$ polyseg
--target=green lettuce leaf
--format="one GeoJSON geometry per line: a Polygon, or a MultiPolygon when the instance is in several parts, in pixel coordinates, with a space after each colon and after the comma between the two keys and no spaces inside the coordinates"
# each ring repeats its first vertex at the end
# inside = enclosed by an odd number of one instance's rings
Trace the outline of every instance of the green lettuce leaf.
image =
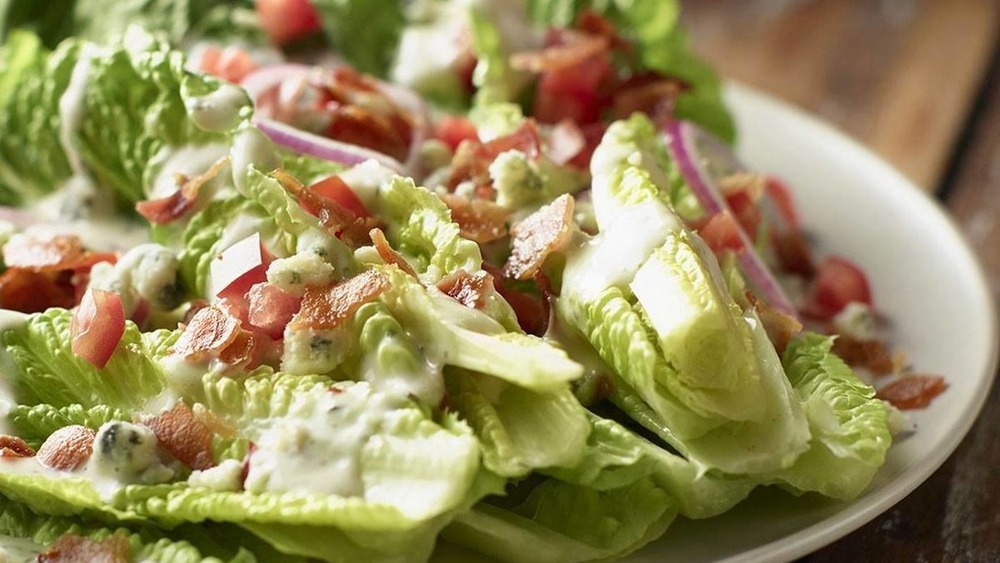
{"type": "Polygon", "coordinates": [[[875,390],[860,380],[842,360],[832,353],[833,338],[813,333],[803,333],[790,342],[783,355],[786,372],[801,401],[812,431],[811,447],[798,458],[793,466],[776,474],[776,480],[797,493],[815,491],[827,496],[844,500],[853,499],[863,492],[884,460],[892,440],[888,425],[886,408],[883,402],[875,397],[875,390]]]}
{"type": "Polygon", "coordinates": [[[72,312],[62,309],[50,309],[44,313],[34,314],[21,326],[4,332],[4,345],[17,366],[17,372],[10,376],[18,403],[24,405],[46,404],[55,408],[77,405],[87,408],[103,405],[118,409],[132,409],[164,388],[164,378],[159,366],[149,358],[143,347],[139,330],[133,323],[127,322],[125,331],[106,366],[100,369],[75,355],[71,349],[70,324],[72,312]]]}
{"type": "Polygon", "coordinates": [[[324,32],[333,49],[359,71],[380,76],[385,76],[392,62],[401,32],[406,22],[403,11],[403,4],[394,0],[311,0],[313,5],[319,14],[324,32]]]}
{"type": "Polygon", "coordinates": [[[440,363],[494,376],[518,386],[540,392],[557,391],[582,374],[582,367],[567,357],[564,351],[537,337],[507,331],[501,324],[484,313],[464,306],[434,288],[426,288],[416,280],[396,268],[382,268],[390,279],[390,288],[380,297],[404,328],[412,333],[425,349],[429,358],[440,363]]]}
{"type": "Polygon", "coordinates": [[[449,274],[461,269],[473,274],[481,268],[482,258],[479,247],[476,243],[461,236],[459,226],[451,220],[451,212],[439,198],[425,188],[416,186],[411,178],[396,177],[390,182],[379,186],[373,212],[387,224],[386,235],[391,244],[405,256],[426,283],[435,283],[449,274]]]}
{"type": "Polygon", "coordinates": [[[71,11],[75,0],[55,0],[51,2],[29,2],[17,0],[0,0],[0,41],[18,33],[15,29],[27,30],[39,36],[47,47],[53,47],[60,41],[72,34],[72,20],[65,15],[71,11]]]}
{"type": "Polygon", "coordinates": [[[217,248],[227,226],[233,224],[238,217],[245,215],[263,217],[264,211],[254,204],[241,197],[231,197],[210,202],[205,208],[198,212],[187,222],[182,238],[183,247],[179,257],[179,274],[184,286],[198,296],[206,296],[210,287],[210,269],[211,263],[222,249],[217,248]]]}
{"type": "Polygon", "coordinates": [[[542,393],[531,391],[489,376],[456,369],[447,376],[449,403],[475,431],[483,449],[483,463],[492,472],[505,477],[522,477],[534,469],[577,465],[591,429],[584,410],[567,387],[552,392],[542,393]]]}
{"type": "Polygon", "coordinates": [[[40,445],[50,434],[64,427],[74,425],[82,425],[96,430],[104,423],[116,420],[128,421],[132,418],[127,411],[110,407],[106,405],[97,405],[90,407],[85,407],[79,404],[74,404],[58,408],[48,404],[40,404],[32,406],[20,405],[13,408],[7,417],[18,432],[18,436],[35,445],[40,445]]]}
{"type": "Polygon", "coordinates": [[[73,14],[74,27],[73,34],[99,43],[103,43],[113,39],[124,31],[131,25],[137,25],[150,32],[161,32],[173,45],[178,45],[184,40],[189,38],[189,32],[213,12],[226,3],[222,0],[89,0],[75,3],[73,14]]]}

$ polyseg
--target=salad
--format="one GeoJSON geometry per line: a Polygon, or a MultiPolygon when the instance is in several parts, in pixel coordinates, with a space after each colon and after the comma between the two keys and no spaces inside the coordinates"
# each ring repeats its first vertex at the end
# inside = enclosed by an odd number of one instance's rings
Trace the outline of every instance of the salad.
{"type": "Polygon", "coordinates": [[[946,387],[943,378],[913,374],[884,341],[866,275],[845,256],[814,257],[789,189],[778,179],[747,169],[728,148],[736,134],[716,76],[687,48],[675,1],[445,0],[71,1],[0,4],[0,250],[0,561],[422,561],[459,548],[504,561],[594,561],[620,558],[658,537],[678,518],[701,519],[724,513],[759,486],[846,500],[862,494],[907,422],[900,409],[921,407],[946,387]]]}

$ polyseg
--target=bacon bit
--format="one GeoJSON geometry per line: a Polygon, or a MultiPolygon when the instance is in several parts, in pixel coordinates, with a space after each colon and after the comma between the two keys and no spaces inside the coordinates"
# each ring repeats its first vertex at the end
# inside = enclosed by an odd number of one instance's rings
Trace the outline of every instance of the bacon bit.
{"type": "Polygon", "coordinates": [[[25,234],[13,236],[3,247],[3,258],[7,268],[19,268],[39,272],[56,272],[65,270],[88,269],[99,261],[115,261],[115,255],[108,253],[93,253],[85,250],[79,237],[72,235],[58,235],[46,238],[42,238],[25,234]]]}
{"type": "Polygon", "coordinates": [[[489,200],[467,198],[451,194],[445,194],[440,197],[451,211],[452,220],[458,224],[462,236],[481,244],[492,242],[506,237],[508,232],[507,222],[510,216],[510,211],[489,200]]]}
{"type": "Polygon", "coordinates": [[[234,366],[247,364],[253,357],[255,348],[256,340],[253,333],[241,329],[232,343],[219,352],[218,356],[220,361],[230,366],[234,366]]]}
{"type": "Polygon", "coordinates": [[[49,275],[18,268],[10,268],[0,276],[0,308],[9,309],[27,313],[41,312],[51,307],[72,308],[77,302],[76,293],[72,285],[60,283],[49,275]]]}
{"type": "Polygon", "coordinates": [[[377,269],[369,269],[330,288],[308,287],[303,297],[301,308],[289,325],[294,329],[330,330],[340,327],[363,305],[374,300],[389,287],[389,278],[377,269]]]}
{"type": "Polygon", "coordinates": [[[135,206],[137,212],[152,223],[161,225],[170,223],[180,219],[191,211],[194,207],[201,189],[203,185],[218,175],[229,163],[229,157],[227,156],[218,160],[205,172],[193,178],[189,178],[182,174],[175,174],[175,180],[179,187],[176,191],[167,196],[156,199],[138,202],[135,206]]]}
{"type": "Polygon", "coordinates": [[[364,245],[367,241],[367,233],[374,227],[378,225],[377,219],[370,217],[360,217],[334,200],[321,196],[309,189],[292,176],[283,170],[276,170],[271,174],[282,186],[298,200],[303,209],[317,217],[322,225],[334,236],[355,247],[364,245]]]}
{"type": "Polygon", "coordinates": [[[546,302],[546,298],[516,289],[508,284],[508,278],[504,277],[501,270],[485,261],[482,266],[493,278],[494,288],[510,305],[514,311],[518,321],[518,325],[527,333],[540,336],[546,332],[548,324],[548,306],[546,302]]]}
{"type": "Polygon", "coordinates": [[[565,194],[543,207],[515,226],[510,231],[512,238],[512,252],[503,270],[504,274],[522,280],[531,278],[539,269],[549,255],[569,242],[572,234],[574,199],[569,194],[565,194]]]}
{"type": "Polygon", "coordinates": [[[575,24],[575,28],[588,35],[604,37],[609,40],[613,48],[626,51],[630,51],[632,47],[631,43],[626,40],[619,35],[615,26],[612,22],[599,13],[591,9],[585,9],[579,15],[575,24]]]}
{"type": "Polygon", "coordinates": [[[847,335],[839,335],[834,342],[833,352],[840,357],[848,364],[854,367],[863,367],[871,371],[873,375],[882,376],[891,374],[896,371],[897,363],[884,342],[876,339],[866,340],[857,339],[847,335]]]}
{"type": "Polygon", "coordinates": [[[38,563],[128,563],[131,558],[131,547],[129,541],[124,535],[116,534],[100,541],[85,538],[72,534],[64,534],[44,552],[38,555],[37,559],[38,563]]]}
{"type": "Polygon", "coordinates": [[[908,410],[926,407],[934,398],[946,390],[948,386],[943,377],[934,375],[912,374],[907,374],[880,388],[877,393],[876,397],[887,401],[894,406],[902,410],[908,410]]]}
{"type": "Polygon", "coordinates": [[[397,252],[390,246],[382,230],[378,228],[370,230],[369,235],[374,246],[379,255],[386,264],[393,264],[409,275],[417,278],[417,273],[407,261],[397,252]]]}
{"type": "Polygon", "coordinates": [[[745,296],[756,311],[769,338],[779,355],[783,352],[794,335],[798,333],[803,329],[803,325],[795,318],[771,307],[767,302],[748,291],[745,296]]]}
{"type": "Polygon", "coordinates": [[[48,437],[39,450],[37,457],[41,464],[54,469],[65,471],[73,471],[83,467],[91,455],[96,433],[93,429],[79,425],[72,425],[57,430],[48,437]]]}
{"type": "Polygon", "coordinates": [[[219,356],[232,344],[245,344],[245,338],[241,333],[248,332],[241,328],[239,320],[216,306],[210,306],[201,309],[194,315],[175,344],[172,350],[173,354],[181,355],[188,361],[199,362],[211,356],[219,356]]]}
{"type": "Polygon", "coordinates": [[[462,268],[442,279],[437,285],[438,289],[467,307],[475,309],[484,309],[486,305],[486,300],[491,291],[495,291],[493,276],[486,271],[480,270],[474,274],[470,274],[462,268]]]}
{"type": "Polygon", "coordinates": [[[578,65],[590,58],[607,51],[610,47],[610,41],[606,37],[590,35],[572,30],[563,30],[560,34],[560,42],[540,50],[515,53],[510,56],[509,63],[513,69],[535,73],[539,73],[556,70],[561,70],[578,65]]]}
{"type": "Polygon", "coordinates": [[[198,298],[191,301],[187,310],[184,315],[182,322],[183,325],[188,325],[198,312],[203,309],[210,306],[209,302],[204,299],[198,298]]]}
{"type": "Polygon", "coordinates": [[[190,468],[196,470],[205,470],[215,465],[211,450],[213,433],[207,425],[196,417],[185,403],[178,401],[173,408],[158,415],[143,417],[139,422],[153,431],[159,442],[170,454],[190,468]]]}
{"type": "Polygon", "coordinates": [[[816,274],[816,266],[808,243],[803,234],[797,230],[780,231],[774,230],[771,238],[780,267],[783,271],[800,275],[810,278],[816,274]]]}
{"type": "Polygon", "coordinates": [[[28,457],[33,457],[36,455],[34,450],[22,439],[18,437],[9,435],[4,435],[0,434],[0,458],[5,457],[21,458],[28,457]]]}
{"type": "Polygon", "coordinates": [[[656,123],[663,123],[673,117],[678,96],[687,89],[686,84],[676,79],[665,77],[658,77],[654,79],[630,79],[613,95],[611,113],[614,119],[623,119],[637,112],[648,114],[656,123]]]}
{"type": "Polygon", "coordinates": [[[492,199],[492,188],[488,169],[490,164],[502,153],[511,150],[521,151],[530,160],[536,160],[541,153],[541,142],[537,126],[533,119],[526,119],[513,133],[484,143],[477,141],[463,141],[459,146],[453,159],[452,170],[445,184],[453,192],[459,184],[468,181],[474,183],[483,194],[484,199],[492,199]]]}

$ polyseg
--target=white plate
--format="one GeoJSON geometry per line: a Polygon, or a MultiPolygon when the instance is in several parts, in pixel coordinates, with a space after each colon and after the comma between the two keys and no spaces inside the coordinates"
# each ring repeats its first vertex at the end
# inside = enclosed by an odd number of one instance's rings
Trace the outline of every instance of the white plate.
{"type": "Polygon", "coordinates": [[[892,343],[905,353],[917,371],[945,375],[950,387],[925,410],[911,411],[917,433],[893,446],[884,465],[865,494],[852,502],[838,503],[811,496],[797,498],[775,491],[757,491],[744,503],[720,517],[699,521],[678,520],[661,539],[626,560],[631,563],[661,561],[787,561],[808,553],[841,538],[890,508],[924,481],[947,459],[971,426],[983,404],[996,369],[998,336],[995,304],[976,261],[953,224],[936,203],[880,159],[844,135],[789,105],[744,87],[730,85],[726,97],[737,119],[740,136],[737,152],[752,168],[781,176],[793,189],[806,227],[817,236],[821,253],[840,253],[858,262],[870,276],[876,305],[892,320],[892,343]]]}

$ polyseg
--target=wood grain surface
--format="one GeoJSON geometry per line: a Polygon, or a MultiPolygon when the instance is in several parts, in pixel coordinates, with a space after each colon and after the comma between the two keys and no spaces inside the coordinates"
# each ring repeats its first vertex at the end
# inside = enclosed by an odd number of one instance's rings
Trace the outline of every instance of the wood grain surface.
{"type": "Polygon", "coordinates": [[[925,189],[934,191],[953,154],[952,150],[981,84],[1000,31],[1000,0],[688,0],[684,2],[686,24],[696,49],[725,76],[761,88],[825,118],[872,148],[925,189]]]}
{"type": "MultiPolygon", "coordinates": [[[[1000,0],[687,0],[685,17],[696,46],[723,75],[759,87],[821,116],[873,148],[925,189],[937,191],[981,261],[995,297],[1000,297],[1000,54],[997,49],[1000,32],[1000,0]]],[[[1000,562],[1000,385],[995,384],[979,419],[953,455],[933,476],[897,505],[856,532],[802,559],[808,563],[871,561],[956,562],[1000,562]]]]}

